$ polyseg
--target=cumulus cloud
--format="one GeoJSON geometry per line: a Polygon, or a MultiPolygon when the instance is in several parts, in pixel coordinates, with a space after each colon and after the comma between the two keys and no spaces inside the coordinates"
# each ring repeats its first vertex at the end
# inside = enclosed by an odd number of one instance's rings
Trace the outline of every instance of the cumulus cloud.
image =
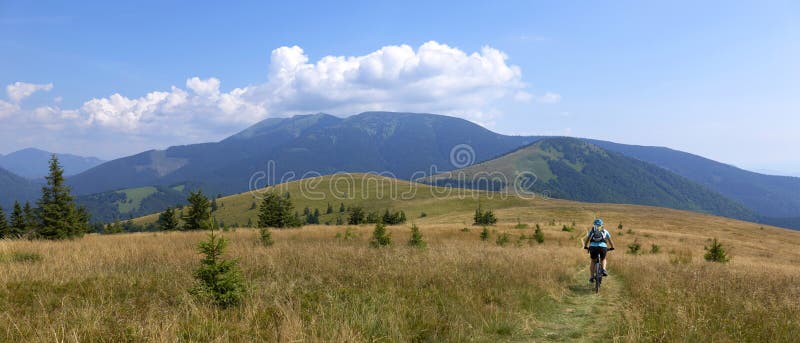
{"type": "Polygon", "coordinates": [[[312,64],[308,57],[300,47],[282,47],[272,51],[267,83],[252,90],[257,98],[264,99],[270,112],[292,113],[307,111],[326,111],[349,113],[366,110],[397,110],[460,113],[466,116],[478,116],[492,102],[508,96],[514,99],[514,95],[525,88],[519,66],[507,64],[508,57],[497,49],[485,47],[479,52],[468,54],[459,49],[432,41],[422,45],[416,50],[407,45],[388,46],[363,56],[327,56],[312,64]]]}
{"type": "Polygon", "coordinates": [[[6,90],[8,96],[13,102],[18,103],[25,98],[29,96],[38,91],[50,91],[53,87],[53,83],[43,84],[37,84],[21,82],[16,82],[13,84],[7,85],[6,90]]]}
{"type": "Polygon", "coordinates": [[[20,107],[19,102],[37,91],[50,91],[54,85],[17,82],[6,87],[10,102],[0,100],[0,117],[20,117],[32,127],[69,127],[77,129],[98,127],[131,135],[150,135],[168,141],[178,135],[212,138],[231,133],[247,124],[269,117],[318,112],[349,114],[370,110],[429,112],[459,116],[484,124],[491,123],[499,114],[497,105],[506,102],[559,102],[560,95],[548,92],[539,97],[530,93],[518,66],[508,63],[508,56],[497,49],[485,46],[476,52],[468,53],[454,47],[432,41],[415,48],[408,45],[386,46],[362,56],[325,56],[313,63],[303,49],[297,46],[279,47],[271,52],[263,83],[224,91],[218,78],[189,77],[183,87],[173,86],[167,91],[154,91],[139,97],[131,97],[117,93],[105,97],[88,100],[77,109],[60,109],[56,100],[52,105],[27,110],[20,107]]]}

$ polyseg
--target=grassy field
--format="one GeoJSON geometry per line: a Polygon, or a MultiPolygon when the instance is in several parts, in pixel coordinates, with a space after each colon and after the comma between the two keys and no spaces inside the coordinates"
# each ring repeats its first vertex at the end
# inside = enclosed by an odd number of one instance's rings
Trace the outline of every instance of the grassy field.
{"type": "MultiPolygon", "coordinates": [[[[196,245],[207,233],[185,232],[91,235],[78,240],[61,242],[0,241],[0,341],[206,341],[229,342],[268,341],[626,341],[727,341],[792,342],[800,335],[800,251],[800,233],[707,215],[642,206],[595,204],[539,199],[501,199],[486,193],[435,198],[426,187],[411,200],[378,199],[377,192],[382,186],[357,182],[349,192],[366,189],[366,199],[344,201],[374,209],[404,209],[420,228],[428,245],[425,250],[404,246],[410,235],[410,224],[389,227],[395,245],[379,249],[368,247],[372,226],[317,225],[287,230],[273,230],[274,247],[259,246],[256,229],[239,229],[222,234],[231,241],[227,255],[238,260],[248,284],[248,294],[242,306],[221,310],[186,292],[193,285],[192,270],[200,264],[196,245]],[[599,295],[593,294],[587,281],[588,260],[578,240],[595,215],[604,217],[619,249],[610,254],[610,275],[599,295]],[[482,206],[494,209],[500,220],[488,241],[479,240],[480,228],[469,225],[480,194],[482,206]],[[733,258],[727,265],[705,262],[703,248],[711,237],[718,237],[733,258]],[[546,234],[544,244],[519,239],[520,235],[530,236],[537,222],[546,234]],[[624,252],[633,242],[641,245],[642,254],[628,254],[624,252]],[[504,232],[511,240],[505,247],[495,243],[504,232]],[[574,223],[578,226],[573,233],[561,229],[574,223]],[[423,218],[410,214],[427,212],[423,218]],[[353,234],[343,238],[348,227],[353,234]]],[[[220,199],[223,205],[216,215],[226,221],[247,221],[253,195],[246,194],[220,199]]],[[[324,210],[329,200],[307,200],[300,196],[298,183],[289,189],[295,202],[324,210]]]]}

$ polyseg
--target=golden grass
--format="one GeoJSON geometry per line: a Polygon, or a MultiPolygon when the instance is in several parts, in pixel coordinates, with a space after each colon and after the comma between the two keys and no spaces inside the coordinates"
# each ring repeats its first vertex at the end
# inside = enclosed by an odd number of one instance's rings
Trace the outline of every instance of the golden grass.
{"type": "Polygon", "coordinates": [[[349,241],[333,238],[345,228],[319,226],[272,232],[276,244],[268,249],[258,245],[257,230],[243,229],[223,234],[231,240],[229,256],[238,258],[250,290],[244,306],[222,311],[187,294],[192,282],[191,272],[199,263],[195,244],[205,237],[202,232],[146,233],[105,236],[91,235],[76,241],[54,242],[2,241],[0,249],[4,253],[23,251],[41,254],[40,263],[1,263],[0,305],[5,316],[0,322],[0,341],[171,341],[178,340],[201,341],[406,341],[415,339],[488,341],[529,336],[550,305],[567,292],[566,286],[583,256],[574,249],[560,249],[555,238],[551,245],[502,248],[479,241],[477,232],[464,233],[453,227],[435,226],[421,229],[430,246],[424,250],[403,246],[411,232],[407,226],[390,228],[396,246],[382,250],[367,247],[372,227],[354,227],[359,237],[349,241]]]}
{"type": "MultiPolygon", "coordinates": [[[[356,239],[335,238],[346,226],[307,226],[301,229],[273,230],[274,247],[265,248],[258,243],[258,230],[246,229],[223,233],[231,242],[227,256],[238,259],[248,284],[248,296],[240,307],[221,310],[188,295],[200,257],[194,247],[206,234],[199,232],[145,233],[102,236],[92,234],[78,240],[61,242],[0,241],[0,341],[376,341],[557,341],[561,340],[608,341],[793,341],[800,333],[800,250],[800,232],[791,231],[697,213],[642,206],[581,203],[561,200],[491,199],[484,193],[481,202],[494,210],[500,220],[488,242],[479,241],[480,228],[469,225],[478,199],[418,197],[408,201],[370,200],[364,206],[428,212],[428,218],[409,216],[420,228],[429,246],[425,249],[406,247],[411,224],[390,227],[395,246],[376,250],[368,246],[372,226],[353,227],[356,239]],[[610,278],[599,295],[591,294],[585,279],[588,260],[578,242],[595,216],[603,216],[619,249],[610,254],[610,278]],[[718,237],[733,259],[729,264],[714,264],[703,260],[704,247],[710,237],[718,237]],[[541,245],[516,242],[520,234],[531,235],[537,222],[544,230],[546,241],[541,245]],[[625,255],[626,246],[635,242],[641,244],[644,255],[625,255]],[[511,234],[511,243],[503,248],[493,243],[500,233],[511,234]],[[561,225],[577,225],[576,232],[561,232],[561,225]],[[660,246],[660,254],[649,254],[652,243],[660,246]],[[574,329],[585,324],[596,328],[592,330],[574,329]],[[516,229],[517,221],[528,225],[526,229],[516,229]],[[625,230],[615,229],[622,222],[625,230]]],[[[240,219],[250,215],[235,212],[253,201],[242,195],[222,199],[225,204],[217,215],[240,219]]],[[[326,200],[306,201],[293,193],[293,200],[325,209],[326,200]]]]}

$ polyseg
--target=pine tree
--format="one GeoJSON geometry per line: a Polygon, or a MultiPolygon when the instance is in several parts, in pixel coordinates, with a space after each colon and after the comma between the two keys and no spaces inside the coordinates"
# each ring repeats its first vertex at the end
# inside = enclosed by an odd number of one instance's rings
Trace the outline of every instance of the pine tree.
{"type": "Polygon", "coordinates": [[[268,227],[283,228],[300,226],[299,214],[296,213],[293,217],[291,213],[293,208],[291,201],[287,198],[282,198],[274,193],[267,193],[263,200],[259,209],[258,220],[258,228],[268,227]]]}
{"type": "Polygon", "coordinates": [[[348,220],[348,224],[353,225],[358,225],[365,222],[365,214],[362,208],[358,206],[354,206],[350,208],[350,214],[348,220]]]}
{"type": "Polygon", "coordinates": [[[1,206],[0,208],[0,239],[5,238],[8,234],[9,230],[9,226],[6,217],[5,213],[2,208],[1,206]]]}
{"type": "Polygon", "coordinates": [[[328,202],[327,207],[326,214],[330,214],[333,213],[333,208],[330,202],[328,202]]]}
{"type": "Polygon", "coordinates": [[[179,225],[178,219],[176,213],[174,209],[169,206],[165,211],[160,214],[157,224],[159,229],[163,231],[168,231],[177,230],[179,225]]]}
{"type": "Polygon", "coordinates": [[[483,229],[480,234],[480,237],[482,241],[486,241],[489,239],[490,233],[487,227],[485,226],[484,225],[483,229]]]}
{"type": "Polygon", "coordinates": [[[273,246],[274,242],[272,238],[270,230],[267,228],[261,228],[260,231],[260,243],[266,247],[273,246]]]}
{"type": "Polygon", "coordinates": [[[344,213],[346,210],[345,206],[342,201],[340,204],[339,211],[339,213],[344,213]]]}
{"type": "Polygon", "coordinates": [[[49,174],[46,178],[47,182],[42,189],[42,196],[38,204],[38,225],[36,236],[45,239],[63,239],[76,237],[80,237],[87,231],[89,226],[88,213],[84,210],[77,208],[71,195],[69,187],[65,183],[65,179],[63,175],[63,170],[57,158],[54,154],[50,159],[49,174]]]}
{"type": "Polygon", "coordinates": [[[422,248],[426,246],[426,244],[423,239],[422,235],[418,227],[414,224],[412,224],[411,231],[412,234],[410,239],[408,243],[410,245],[408,246],[418,247],[422,248]]]}
{"type": "Polygon", "coordinates": [[[379,247],[391,245],[391,237],[390,233],[388,233],[384,224],[377,223],[373,232],[373,236],[370,242],[371,246],[375,247],[379,247]]]}
{"type": "Polygon", "coordinates": [[[25,226],[24,234],[30,237],[35,237],[35,234],[38,227],[38,221],[35,209],[27,201],[23,207],[23,214],[25,226]]]}
{"type": "Polygon", "coordinates": [[[26,232],[26,223],[24,214],[22,208],[19,203],[15,201],[12,213],[10,219],[10,225],[7,237],[12,238],[21,238],[26,232]]]}
{"type": "Polygon", "coordinates": [[[216,236],[213,230],[212,230],[207,241],[204,241],[199,244],[198,249],[204,256],[198,269],[194,271],[194,276],[197,281],[196,285],[190,291],[192,294],[209,298],[216,305],[224,308],[240,304],[245,294],[245,289],[244,280],[237,266],[237,260],[227,260],[223,258],[224,251],[227,244],[227,240],[221,237],[216,236]]]}
{"type": "Polygon", "coordinates": [[[537,223],[535,228],[534,235],[536,242],[540,244],[544,242],[544,235],[539,224],[537,223]]]}
{"type": "Polygon", "coordinates": [[[715,237],[709,246],[703,248],[707,251],[704,257],[707,261],[724,263],[729,261],[730,259],[722,245],[715,237]]]}
{"type": "Polygon", "coordinates": [[[201,189],[196,192],[190,192],[190,193],[187,199],[189,203],[189,208],[188,213],[182,218],[184,222],[183,230],[207,230],[212,228],[212,226],[209,209],[209,200],[203,193],[201,189]]]}
{"type": "Polygon", "coordinates": [[[216,203],[216,198],[215,198],[211,200],[210,208],[211,212],[216,212],[218,208],[217,201],[216,203]]]}

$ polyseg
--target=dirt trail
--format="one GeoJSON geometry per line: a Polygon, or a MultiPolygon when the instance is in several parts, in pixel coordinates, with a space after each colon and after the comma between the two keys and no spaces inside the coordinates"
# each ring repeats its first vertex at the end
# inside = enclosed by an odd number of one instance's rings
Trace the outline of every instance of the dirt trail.
{"type": "MultiPolygon", "coordinates": [[[[593,284],[588,282],[588,266],[575,273],[570,289],[570,293],[561,300],[558,307],[549,315],[538,323],[540,327],[535,331],[534,342],[593,342],[608,341],[606,335],[609,324],[613,323],[619,313],[617,309],[621,307],[623,289],[621,280],[613,275],[603,278],[603,283],[599,294],[595,294],[593,284]]],[[[610,273],[614,271],[610,269],[610,273]]]]}

